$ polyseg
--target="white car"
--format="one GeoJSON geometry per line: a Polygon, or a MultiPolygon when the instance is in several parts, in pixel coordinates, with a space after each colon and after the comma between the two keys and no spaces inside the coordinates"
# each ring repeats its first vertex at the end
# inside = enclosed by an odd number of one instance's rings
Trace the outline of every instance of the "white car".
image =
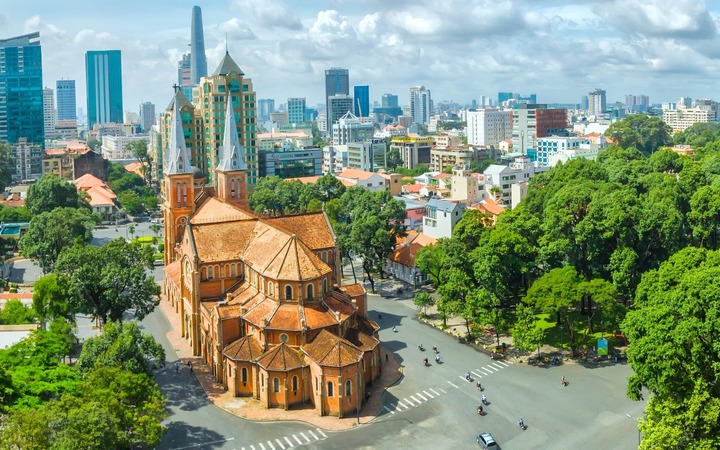
{"type": "Polygon", "coordinates": [[[476,439],[478,444],[482,445],[483,450],[495,450],[499,447],[496,442],[490,433],[486,432],[481,432],[476,439]]]}

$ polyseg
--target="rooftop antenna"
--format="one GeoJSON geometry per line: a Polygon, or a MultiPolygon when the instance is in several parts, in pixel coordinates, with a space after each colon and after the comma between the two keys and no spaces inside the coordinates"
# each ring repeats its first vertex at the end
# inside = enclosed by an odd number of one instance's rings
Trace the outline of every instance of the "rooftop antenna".
{"type": "Polygon", "coordinates": [[[225,34],[225,44],[226,54],[229,53],[228,50],[228,42],[227,31],[225,34]]]}

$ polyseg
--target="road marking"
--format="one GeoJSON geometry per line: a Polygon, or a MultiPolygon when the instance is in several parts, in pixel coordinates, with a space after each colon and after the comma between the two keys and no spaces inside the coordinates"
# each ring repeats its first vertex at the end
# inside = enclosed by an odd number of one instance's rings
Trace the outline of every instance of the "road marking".
{"type": "Polygon", "coordinates": [[[292,442],[290,441],[288,437],[284,437],[284,438],[288,444],[290,448],[293,448],[294,446],[292,442]]]}
{"type": "Polygon", "coordinates": [[[496,367],[501,370],[505,368],[505,366],[500,365],[496,363],[493,363],[492,366],[496,367]]]}
{"type": "MultiPolygon", "coordinates": [[[[409,407],[403,403],[401,402],[403,401],[398,400],[397,404],[399,405],[397,406],[401,406],[405,409],[409,409],[409,407]]],[[[406,398],[405,400],[407,401],[406,398]]],[[[395,408],[398,409],[400,408],[395,408]]]]}
{"type": "Polygon", "coordinates": [[[395,412],[386,406],[383,406],[385,410],[386,410],[392,414],[393,414],[394,416],[395,412]]]}
{"type": "Polygon", "coordinates": [[[267,441],[268,445],[270,446],[271,450],[275,450],[275,448],[271,441],[267,441]]]}
{"type": "Polygon", "coordinates": [[[294,434],[291,436],[296,440],[299,445],[301,445],[304,443],[294,434]]]}
{"type": "Polygon", "coordinates": [[[285,448],[285,447],[282,442],[278,439],[276,439],[277,444],[284,450],[285,448]]]}
{"type": "MultiPolygon", "coordinates": [[[[469,381],[464,377],[466,376],[458,375],[459,378],[464,381],[469,381]]],[[[458,387],[456,386],[455,386],[456,388],[458,387]]]]}
{"type": "Polygon", "coordinates": [[[317,428],[316,430],[324,437],[322,438],[327,438],[327,436],[321,429],[317,428]]]}
{"type": "Polygon", "coordinates": [[[255,450],[255,449],[254,445],[252,445],[250,446],[251,450],[255,450]]]}
{"type": "Polygon", "coordinates": [[[312,441],[302,432],[300,433],[303,438],[308,442],[306,443],[310,443],[312,441]]]}
{"type": "Polygon", "coordinates": [[[511,364],[508,364],[502,361],[497,361],[497,363],[502,365],[506,367],[507,367],[511,364]]]}
{"type": "Polygon", "coordinates": [[[428,401],[428,399],[424,397],[424,396],[420,394],[422,393],[416,393],[415,395],[422,399],[424,402],[428,401]]]}
{"type": "Polygon", "coordinates": [[[426,391],[428,390],[424,390],[423,393],[432,399],[434,398],[431,394],[426,391]]]}
{"type": "MultiPolygon", "coordinates": [[[[440,394],[432,388],[428,389],[430,390],[438,396],[440,396],[440,394]]],[[[444,392],[440,387],[439,389],[444,393],[444,392]]]]}
{"type": "Polygon", "coordinates": [[[264,443],[259,443],[259,445],[261,448],[261,450],[266,450],[264,445],[262,444],[264,443]]]}
{"type": "MultiPolygon", "coordinates": [[[[411,398],[418,403],[418,405],[422,403],[422,401],[421,401],[416,398],[414,397],[416,396],[410,396],[410,398],[411,398]]],[[[417,393],[416,395],[418,395],[417,393]]]]}
{"type": "Polygon", "coordinates": [[[236,440],[234,439],[236,438],[233,437],[225,439],[210,442],[200,443],[188,446],[178,448],[175,450],[183,450],[193,448],[201,447],[213,444],[221,443],[236,440]]]}
{"type": "MultiPolygon", "coordinates": [[[[449,384],[455,388],[457,388],[459,387],[450,381],[448,381],[449,384]]],[[[464,380],[463,376],[462,378],[461,376],[460,378],[464,380]]]]}
{"type": "Polygon", "coordinates": [[[415,405],[415,404],[406,398],[402,399],[407,403],[411,405],[413,408],[415,405]]]}
{"type": "Polygon", "coordinates": [[[484,368],[481,368],[477,370],[481,370],[487,373],[488,374],[493,374],[493,372],[484,368]]]}
{"type": "Polygon", "coordinates": [[[472,371],[470,373],[476,377],[482,378],[482,375],[476,373],[472,371]]]}
{"type": "Polygon", "coordinates": [[[309,430],[308,433],[314,437],[316,441],[319,440],[320,440],[315,433],[311,430],[309,430]]]}
{"type": "Polygon", "coordinates": [[[493,370],[493,371],[497,372],[500,370],[495,367],[491,365],[488,365],[484,367],[488,367],[488,368],[493,370]]]}

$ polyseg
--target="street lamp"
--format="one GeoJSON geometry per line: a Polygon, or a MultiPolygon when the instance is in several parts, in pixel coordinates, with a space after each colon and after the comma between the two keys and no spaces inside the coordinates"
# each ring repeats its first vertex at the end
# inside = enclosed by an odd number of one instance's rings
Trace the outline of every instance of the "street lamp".
{"type": "Polygon", "coordinates": [[[641,441],[641,432],[639,427],[640,425],[640,419],[634,417],[629,414],[625,414],[626,416],[627,417],[637,422],[638,432],[638,448],[640,447],[641,441]]]}

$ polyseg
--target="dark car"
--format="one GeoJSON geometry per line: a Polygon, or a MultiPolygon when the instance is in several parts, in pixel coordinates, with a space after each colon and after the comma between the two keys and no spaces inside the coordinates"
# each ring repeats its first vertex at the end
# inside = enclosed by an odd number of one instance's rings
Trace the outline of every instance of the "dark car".
{"type": "Polygon", "coordinates": [[[496,442],[490,433],[486,432],[481,432],[476,439],[478,444],[482,446],[484,450],[494,450],[498,448],[498,446],[496,442]]]}

